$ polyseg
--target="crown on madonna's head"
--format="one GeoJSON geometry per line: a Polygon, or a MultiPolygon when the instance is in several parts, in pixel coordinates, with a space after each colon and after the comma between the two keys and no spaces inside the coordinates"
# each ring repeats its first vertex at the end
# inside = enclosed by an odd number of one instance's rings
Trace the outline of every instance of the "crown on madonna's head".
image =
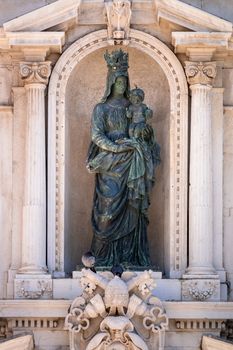
{"type": "Polygon", "coordinates": [[[110,54],[107,50],[104,56],[106,62],[109,70],[114,72],[115,71],[122,72],[126,73],[129,66],[128,65],[128,53],[123,52],[121,49],[119,50],[112,51],[110,54]]]}

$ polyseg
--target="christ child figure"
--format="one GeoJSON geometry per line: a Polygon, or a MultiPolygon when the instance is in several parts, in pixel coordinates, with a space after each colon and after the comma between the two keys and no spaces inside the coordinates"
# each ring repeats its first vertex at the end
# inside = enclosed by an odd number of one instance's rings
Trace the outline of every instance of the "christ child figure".
{"type": "Polygon", "coordinates": [[[136,87],[136,88],[130,91],[130,95],[129,99],[131,103],[127,110],[126,114],[130,121],[129,130],[129,134],[130,138],[141,139],[145,139],[145,130],[147,130],[149,125],[147,124],[147,120],[151,118],[152,118],[153,113],[151,109],[146,106],[143,102],[145,97],[144,92],[142,89],[136,87]]]}

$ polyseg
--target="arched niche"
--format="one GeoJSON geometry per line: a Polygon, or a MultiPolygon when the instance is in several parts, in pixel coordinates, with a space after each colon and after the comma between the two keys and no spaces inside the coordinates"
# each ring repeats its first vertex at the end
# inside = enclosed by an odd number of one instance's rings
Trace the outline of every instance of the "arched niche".
{"type": "MultiPolygon", "coordinates": [[[[90,112],[94,104],[98,102],[103,92],[106,74],[97,75],[99,88],[97,88],[93,78],[98,62],[94,61],[92,56],[101,57],[103,51],[108,45],[106,29],[89,34],[77,41],[66,50],[58,61],[52,73],[49,88],[48,162],[48,264],[50,271],[64,272],[67,258],[76,252],[72,248],[71,237],[75,234],[74,227],[79,224],[78,243],[84,251],[90,243],[90,217],[93,186],[93,178],[87,183],[88,174],[81,176],[77,183],[75,179],[79,166],[84,170],[84,163],[89,133],[90,112]],[[74,87],[75,82],[86,89],[85,99],[80,101],[79,94],[74,87]],[[89,114],[89,119],[80,119],[75,121],[76,111],[82,109],[84,114],[89,114]],[[77,151],[79,155],[75,167],[74,144],[75,137],[77,142],[81,140],[80,147],[77,151]],[[82,78],[83,70],[88,66],[89,81],[82,78]],[[80,191],[86,186],[86,194],[79,197],[80,191]],[[75,122],[77,129],[77,138],[72,130],[75,122]],[[75,216],[75,201],[79,202],[75,216]],[[85,126],[80,133],[80,127],[83,122],[85,126]]],[[[156,87],[156,83],[146,87],[140,81],[140,62],[137,69],[132,61],[130,75],[131,80],[146,90],[146,101],[150,97],[150,105],[153,109],[153,91],[156,96],[156,88],[168,90],[169,99],[166,103],[166,109],[167,118],[163,119],[155,112],[155,122],[167,138],[167,142],[162,145],[162,158],[164,155],[164,163],[158,173],[163,182],[157,187],[158,200],[154,205],[152,198],[152,207],[150,211],[151,222],[149,228],[149,240],[156,231],[156,213],[160,212],[159,224],[163,231],[159,238],[160,245],[156,248],[156,239],[152,242],[151,253],[156,255],[156,249],[164,251],[159,260],[167,276],[174,278],[180,277],[186,268],[187,254],[187,125],[187,83],[181,64],[171,50],[157,39],[143,32],[131,29],[129,44],[125,50],[142,54],[142,62],[147,61],[152,70],[150,76],[156,70],[161,77],[157,85],[163,80],[165,85],[156,87]]],[[[167,95],[164,91],[164,100],[165,102],[167,95]]],[[[160,130],[158,136],[159,142],[160,130]]]]}

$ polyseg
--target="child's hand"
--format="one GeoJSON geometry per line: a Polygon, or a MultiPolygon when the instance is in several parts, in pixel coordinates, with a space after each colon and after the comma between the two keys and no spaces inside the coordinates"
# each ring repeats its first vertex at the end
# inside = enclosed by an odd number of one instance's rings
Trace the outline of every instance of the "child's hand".
{"type": "Polygon", "coordinates": [[[126,117],[128,118],[132,118],[132,111],[128,110],[130,109],[128,107],[126,110],[126,117]]]}
{"type": "Polygon", "coordinates": [[[126,143],[124,142],[129,139],[125,138],[124,138],[122,139],[116,140],[115,143],[120,144],[126,143]]]}
{"type": "Polygon", "coordinates": [[[147,108],[146,113],[146,117],[147,119],[151,119],[153,115],[153,111],[149,108],[147,108]]]}

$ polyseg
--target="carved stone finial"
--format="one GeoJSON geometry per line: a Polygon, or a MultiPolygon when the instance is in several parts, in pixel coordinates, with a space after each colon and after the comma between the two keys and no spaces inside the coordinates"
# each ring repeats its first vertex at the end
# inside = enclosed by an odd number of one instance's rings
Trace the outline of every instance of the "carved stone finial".
{"type": "Polygon", "coordinates": [[[25,84],[34,83],[39,83],[46,84],[48,83],[48,79],[51,73],[51,62],[47,61],[43,62],[21,62],[20,65],[20,71],[22,78],[25,83],[25,84]]]}
{"type": "Polygon", "coordinates": [[[127,0],[112,0],[114,1],[107,2],[105,3],[106,13],[107,11],[108,29],[108,39],[117,42],[117,41],[121,42],[125,40],[127,40],[129,34],[131,14],[131,1],[127,0]]]}
{"type": "Polygon", "coordinates": [[[192,62],[188,61],[186,62],[185,63],[185,70],[188,82],[191,85],[197,84],[208,85],[212,85],[213,81],[213,80],[216,76],[216,62],[192,62]]]}

